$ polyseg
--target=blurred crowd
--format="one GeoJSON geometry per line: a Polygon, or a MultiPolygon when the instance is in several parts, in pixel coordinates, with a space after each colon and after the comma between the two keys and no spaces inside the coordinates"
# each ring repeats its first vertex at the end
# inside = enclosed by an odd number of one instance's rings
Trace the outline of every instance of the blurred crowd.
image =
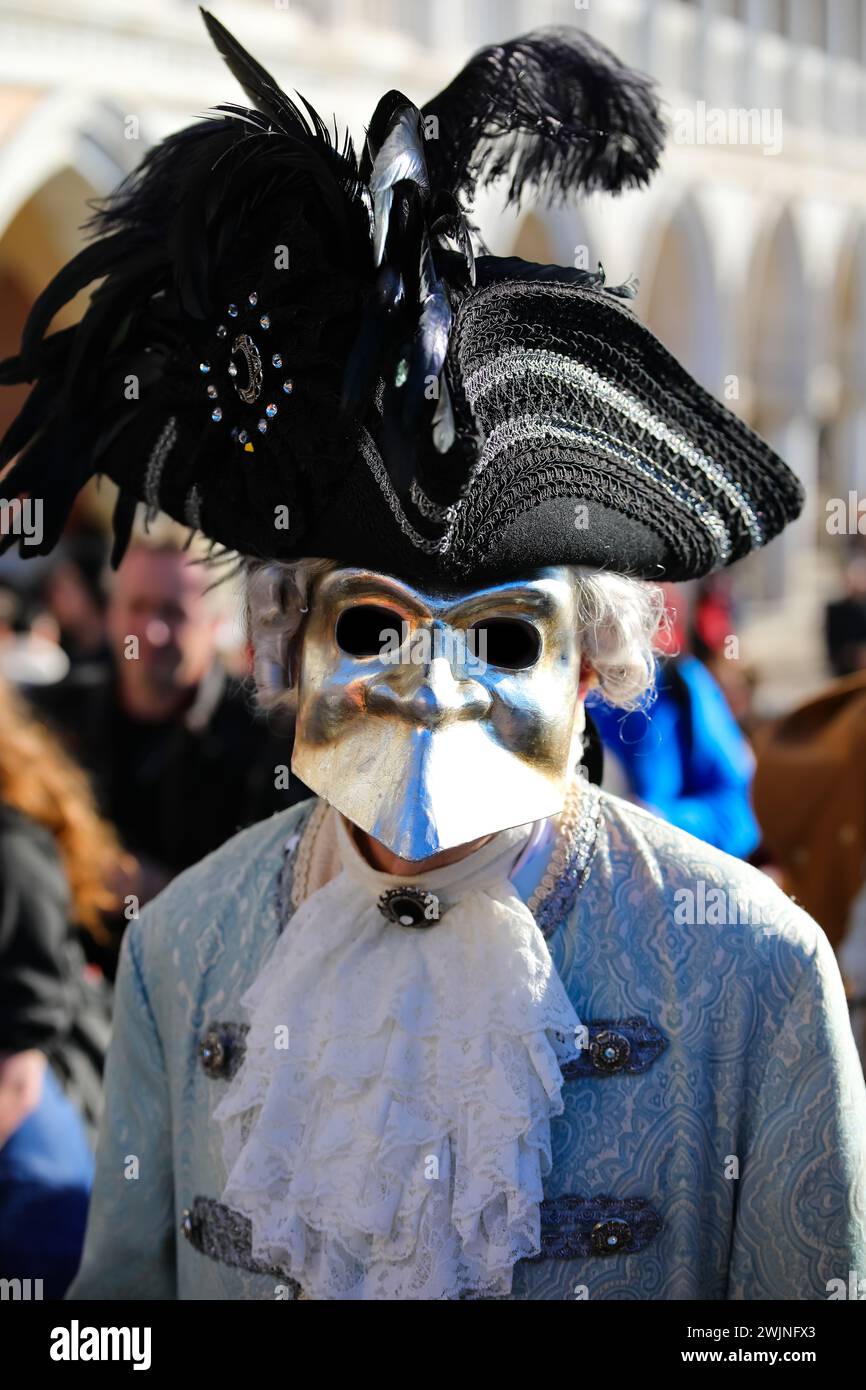
{"type": "MultiPolygon", "coordinates": [[[[239,594],[230,576],[223,581],[182,529],[163,521],[138,531],[118,572],[109,569],[105,528],[80,508],[60,547],[50,558],[0,560],[0,1275],[43,1279],[45,1297],[61,1297],[77,1267],[86,1216],[112,1008],[112,987],[124,928],[169,881],[241,829],[310,794],[289,772],[292,731],[253,709],[249,647],[238,618],[239,594]]],[[[866,807],[866,739],[866,549],[852,551],[840,594],[826,612],[827,687],[817,697],[769,723],[759,718],[755,675],[736,649],[737,610],[726,576],[670,590],[653,700],[627,715],[589,700],[590,768],[608,790],[638,801],[675,824],[772,874],[820,922],[839,954],[861,1055],[866,1008],[866,807]]]]}
{"type": "Polygon", "coordinates": [[[250,687],[251,655],[237,620],[238,592],[172,522],[160,522],[136,533],[119,571],[110,572],[105,532],[88,521],[73,526],[51,560],[0,561],[0,1276],[42,1279],[44,1297],[60,1297],[71,1280],[80,1256],[101,1104],[102,1070],[111,1028],[112,988],[124,928],[170,880],[240,830],[310,794],[290,773],[291,731],[254,710],[250,687]]]}

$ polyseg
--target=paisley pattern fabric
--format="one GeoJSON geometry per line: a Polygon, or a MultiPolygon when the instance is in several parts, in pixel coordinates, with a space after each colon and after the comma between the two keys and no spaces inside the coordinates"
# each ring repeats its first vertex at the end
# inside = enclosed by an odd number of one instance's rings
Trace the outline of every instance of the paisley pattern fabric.
{"type": "MultiPolygon", "coordinates": [[[[826,1299],[829,1282],[866,1270],[866,1094],[835,957],[821,930],[765,876],[623,801],[602,794],[600,828],[588,882],[547,941],[562,981],[596,1048],[596,1064],[565,1080],[565,1112],[551,1123],[553,1165],[543,1187],[556,1249],[515,1267],[511,1299],[826,1299]]],[[[82,1265],[69,1299],[292,1299],[296,1292],[278,1273],[239,1267],[229,1237],[221,1254],[219,1234],[202,1251],[189,1237],[188,1212],[222,1192],[226,1176],[213,1112],[226,1090],[216,1068],[206,1069],[198,1049],[215,1024],[241,1023],[240,998],[256,977],[279,937],[281,905],[292,888],[283,870],[284,846],[297,838],[316,803],[309,801],[246,831],[180,877],[131,926],[124,941],[95,1186],[82,1265]]]]}

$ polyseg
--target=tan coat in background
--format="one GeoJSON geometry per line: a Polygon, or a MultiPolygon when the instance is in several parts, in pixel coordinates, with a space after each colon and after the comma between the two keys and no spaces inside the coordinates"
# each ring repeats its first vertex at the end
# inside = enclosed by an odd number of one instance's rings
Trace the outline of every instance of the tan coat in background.
{"type": "Polygon", "coordinates": [[[762,728],[755,737],[757,766],[753,789],[754,808],[770,855],[784,870],[784,888],[821,924],[834,947],[838,947],[846,933],[851,908],[866,879],[866,671],[839,680],[792,713],[762,728]]]}

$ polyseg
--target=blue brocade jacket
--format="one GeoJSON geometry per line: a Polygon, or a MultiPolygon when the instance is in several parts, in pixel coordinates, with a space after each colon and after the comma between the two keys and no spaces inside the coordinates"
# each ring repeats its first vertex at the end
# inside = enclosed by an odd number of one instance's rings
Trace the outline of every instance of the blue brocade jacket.
{"type": "MultiPolygon", "coordinates": [[[[545,1182],[541,1256],[515,1266],[512,1299],[809,1300],[840,1296],[866,1276],[866,1093],[835,957],[821,929],[764,875],[664,822],[587,784],[579,823],[545,844],[514,878],[547,938],[556,967],[591,1040],[578,1062],[565,1065],[564,1115],[552,1121],[553,1167],[545,1182]]],[[[240,999],[256,979],[288,918],[299,840],[318,803],[313,799],[243,832],[176,880],[129,926],[118,973],[115,1028],[106,1070],[106,1100],[83,1262],[68,1299],[294,1299],[297,1288],[283,1272],[252,1257],[248,1222],[219,1202],[226,1176],[213,1112],[243,1057],[245,1025],[240,999]]]]}

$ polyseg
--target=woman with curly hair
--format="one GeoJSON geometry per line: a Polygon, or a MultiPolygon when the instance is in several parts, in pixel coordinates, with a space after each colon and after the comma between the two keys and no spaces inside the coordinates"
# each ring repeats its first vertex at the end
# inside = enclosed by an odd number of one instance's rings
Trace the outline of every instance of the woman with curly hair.
{"type": "Polygon", "coordinates": [[[41,1279],[43,1295],[59,1297],[72,1277],[80,1250],[92,1174],[91,1144],[101,1108],[102,1068],[110,1030],[110,991],[105,981],[89,977],[77,927],[101,934],[100,914],[115,901],[107,886],[120,852],[111,830],[97,815],[85,777],[9,686],[0,680],[0,1275],[41,1279]]]}

